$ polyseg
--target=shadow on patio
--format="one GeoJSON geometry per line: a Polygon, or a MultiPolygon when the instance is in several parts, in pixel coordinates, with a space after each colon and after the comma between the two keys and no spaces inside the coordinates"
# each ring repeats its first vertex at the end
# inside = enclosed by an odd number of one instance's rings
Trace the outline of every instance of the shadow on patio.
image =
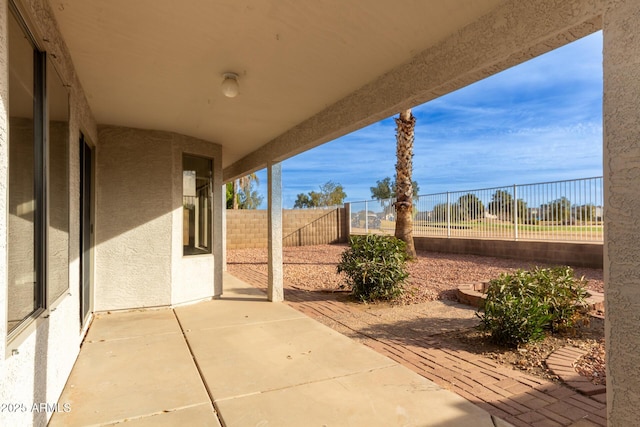
{"type": "Polygon", "coordinates": [[[94,320],[59,403],[70,405],[71,411],[55,413],[50,426],[110,425],[125,422],[136,426],[157,425],[266,426],[334,425],[371,426],[415,425],[446,426],[495,426],[494,421],[488,413],[453,393],[445,390],[392,360],[326,327],[284,304],[268,303],[261,292],[230,275],[225,275],[225,296],[221,299],[171,309],[141,310],[98,315],[94,320]]]}

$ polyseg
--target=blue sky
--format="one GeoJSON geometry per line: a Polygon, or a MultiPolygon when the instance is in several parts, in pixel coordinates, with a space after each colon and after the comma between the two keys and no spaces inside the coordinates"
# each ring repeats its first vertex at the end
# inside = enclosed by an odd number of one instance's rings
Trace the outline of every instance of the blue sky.
{"type": "MultiPolygon", "coordinates": [[[[602,175],[602,33],[599,32],[413,109],[417,120],[414,150],[414,178],[419,184],[421,194],[427,194],[598,176],[602,175]]],[[[371,199],[370,187],[387,176],[393,177],[395,170],[395,122],[391,117],[282,162],[284,208],[292,208],[298,193],[308,193],[329,180],[342,184],[347,195],[346,201],[359,201],[371,199]]],[[[266,207],[266,171],[258,171],[260,182],[258,191],[265,196],[262,208],[266,207]]]]}

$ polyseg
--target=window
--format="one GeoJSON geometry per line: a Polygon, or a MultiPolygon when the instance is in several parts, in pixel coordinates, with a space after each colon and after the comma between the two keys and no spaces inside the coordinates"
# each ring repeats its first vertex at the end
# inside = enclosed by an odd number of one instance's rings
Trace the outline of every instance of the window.
{"type": "Polygon", "coordinates": [[[212,221],[212,160],[201,157],[184,154],[183,159],[183,255],[210,254],[212,249],[211,241],[212,237],[211,227],[212,221]]]}
{"type": "Polygon", "coordinates": [[[47,68],[47,76],[48,131],[49,179],[48,183],[49,193],[48,207],[49,211],[48,240],[48,269],[47,282],[49,301],[53,302],[69,288],[69,175],[68,171],[69,157],[69,110],[68,91],[49,60],[47,68]]]}
{"type": "Polygon", "coordinates": [[[7,327],[10,337],[22,331],[21,327],[44,311],[49,302],[63,294],[68,287],[69,222],[68,153],[68,94],[51,63],[47,62],[45,53],[38,50],[18,14],[12,8],[9,17],[9,127],[8,288],[7,327]]]}
{"type": "Polygon", "coordinates": [[[42,129],[41,123],[37,123],[35,101],[41,101],[42,95],[35,75],[40,61],[39,54],[13,14],[9,15],[9,125],[10,129],[9,154],[9,194],[8,243],[8,330],[12,331],[24,320],[39,309],[44,307],[44,297],[39,287],[42,271],[42,258],[38,250],[42,213],[42,170],[41,163],[42,143],[41,139],[42,129]]]}

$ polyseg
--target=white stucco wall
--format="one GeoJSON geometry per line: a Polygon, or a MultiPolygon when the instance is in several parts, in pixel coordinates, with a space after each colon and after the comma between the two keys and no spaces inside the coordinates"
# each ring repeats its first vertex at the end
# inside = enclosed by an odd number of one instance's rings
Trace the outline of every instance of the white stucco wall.
{"type": "MultiPolygon", "coordinates": [[[[6,347],[7,320],[8,316],[7,310],[8,266],[6,261],[1,261],[8,259],[7,245],[8,239],[8,217],[7,213],[8,195],[8,131],[9,118],[8,109],[8,84],[9,80],[8,59],[8,27],[7,0],[0,0],[0,332],[3,336],[0,340],[0,398],[4,400],[8,391],[5,384],[9,384],[9,380],[6,376],[7,366],[7,361],[5,357],[6,347]]],[[[0,422],[4,424],[1,417],[0,422]]]]}
{"type": "Polygon", "coordinates": [[[213,222],[212,239],[212,254],[207,255],[183,256],[183,203],[182,158],[184,153],[213,159],[213,189],[219,192],[221,186],[214,184],[221,179],[222,170],[221,165],[221,147],[216,144],[180,135],[174,135],[173,150],[173,184],[172,189],[173,211],[172,280],[172,292],[171,305],[177,305],[212,297],[216,295],[214,283],[216,279],[216,259],[220,257],[219,250],[221,234],[215,230],[220,226],[221,218],[220,207],[215,204],[216,194],[214,194],[214,205],[212,209],[213,222]]]}
{"type": "Polygon", "coordinates": [[[93,139],[97,139],[95,123],[65,47],[58,32],[47,3],[40,0],[25,0],[21,2],[22,10],[43,49],[56,55],[52,59],[64,82],[70,85],[69,162],[69,257],[69,290],[51,303],[52,311],[45,313],[22,334],[12,341],[7,341],[7,296],[8,292],[7,247],[7,219],[9,215],[7,178],[9,133],[8,104],[8,51],[7,30],[8,0],[0,0],[0,261],[0,283],[0,380],[0,402],[26,405],[27,411],[0,412],[0,426],[45,425],[51,413],[30,411],[33,403],[56,403],[77,356],[82,338],[79,316],[78,229],[78,144],[80,130],[93,139]]]}
{"type": "MultiPolygon", "coordinates": [[[[183,257],[182,153],[189,153],[214,159],[214,173],[221,174],[220,159],[222,149],[216,144],[172,133],[110,126],[100,127],[97,155],[97,182],[96,187],[97,207],[96,218],[95,281],[96,285],[95,310],[100,311],[181,304],[214,296],[214,254],[183,257]]],[[[214,223],[219,222],[219,216],[213,208],[214,223]]],[[[214,234],[213,241],[220,237],[214,234]]]]}
{"type": "Polygon", "coordinates": [[[100,127],[96,159],[95,277],[95,297],[94,306],[96,311],[168,305],[171,300],[171,233],[172,229],[171,200],[172,140],[170,134],[118,127],[100,127]]]}

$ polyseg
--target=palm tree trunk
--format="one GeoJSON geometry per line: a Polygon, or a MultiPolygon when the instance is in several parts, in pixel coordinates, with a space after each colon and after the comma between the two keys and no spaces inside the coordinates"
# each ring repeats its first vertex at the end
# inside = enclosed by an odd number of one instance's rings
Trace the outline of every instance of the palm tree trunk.
{"type": "Polygon", "coordinates": [[[235,210],[239,209],[238,208],[238,201],[239,193],[238,195],[239,187],[239,180],[237,179],[233,181],[233,203],[232,208],[235,210]]]}
{"type": "Polygon", "coordinates": [[[411,258],[416,258],[416,253],[412,233],[413,229],[412,218],[413,209],[412,166],[414,136],[415,124],[415,118],[412,114],[410,109],[402,111],[396,120],[397,130],[396,138],[397,144],[396,185],[396,220],[395,237],[406,242],[407,255],[411,258]]]}

